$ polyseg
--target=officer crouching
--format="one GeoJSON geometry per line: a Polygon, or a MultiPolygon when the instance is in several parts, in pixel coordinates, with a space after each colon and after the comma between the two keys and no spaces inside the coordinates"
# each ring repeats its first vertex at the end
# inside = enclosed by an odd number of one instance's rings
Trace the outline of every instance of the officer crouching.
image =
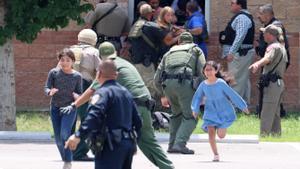
{"type": "Polygon", "coordinates": [[[284,88],[283,76],[286,70],[287,57],[287,53],[284,45],[284,41],[281,28],[274,25],[270,25],[265,28],[260,29],[263,33],[264,39],[268,44],[264,57],[250,66],[249,69],[252,69],[253,73],[257,72],[260,67],[263,67],[263,70],[259,80],[258,86],[260,90],[259,106],[258,110],[261,114],[260,128],[260,132],[261,136],[266,136],[270,134],[277,136],[281,136],[280,102],[281,104],[284,88]]]}
{"type": "Polygon", "coordinates": [[[129,91],[115,81],[117,77],[117,70],[114,62],[110,60],[106,60],[99,65],[99,70],[96,78],[101,86],[96,91],[92,99],[88,109],[88,114],[77,132],[69,138],[65,145],[66,149],[68,147],[72,150],[76,149],[77,146],[81,139],[90,138],[92,143],[91,147],[95,154],[95,169],[105,168],[114,169],[130,169],[133,155],[136,150],[136,139],[140,132],[142,123],[137,111],[133,98],[129,91]]]}

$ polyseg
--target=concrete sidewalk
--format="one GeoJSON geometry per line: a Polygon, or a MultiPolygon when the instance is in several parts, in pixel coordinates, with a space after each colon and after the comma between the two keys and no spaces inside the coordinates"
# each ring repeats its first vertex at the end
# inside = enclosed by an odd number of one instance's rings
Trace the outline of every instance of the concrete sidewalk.
{"type": "MultiPolygon", "coordinates": [[[[300,143],[269,143],[247,144],[233,144],[221,143],[217,144],[221,161],[216,163],[211,161],[213,156],[210,147],[208,143],[189,143],[188,147],[195,150],[195,155],[167,154],[170,159],[174,164],[177,169],[256,169],[300,169],[300,143]]],[[[61,169],[63,164],[60,158],[56,145],[53,143],[26,143],[14,141],[2,141],[0,143],[0,169],[61,169]]],[[[153,164],[149,162],[139,149],[136,156],[135,154],[133,161],[132,169],[158,169],[153,164]]],[[[72,169],[94,169],[94,162],[72,162],[72,169]]],[[[163,149],[167,150],[167,143],[160,143],[163,149]]]]}
{"type": "MultiPolygon", "coordinates": [[[[0,131],[0,140],[16,140],[28,142],[49,142],[53,141],[49,132],[26,132],[6,131],[0,131]]],[[[226,143],[258,143],[259,139],[257,135],[227,135],[224,139],[220,140],[221,139],[216,140],[219,142],[226,143]]],[[[194,143],[204,142],[208,142],[208,135],[206,134],[193,134],[190,138],[189,142],[194,143]]],[[[169,137],[169,133],[156,133],[156,137],[159,142],[168,142],[169,137]]]]}

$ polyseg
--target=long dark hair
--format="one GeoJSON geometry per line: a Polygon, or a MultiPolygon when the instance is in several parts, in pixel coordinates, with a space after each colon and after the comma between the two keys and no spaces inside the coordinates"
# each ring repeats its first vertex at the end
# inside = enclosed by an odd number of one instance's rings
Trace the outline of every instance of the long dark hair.
{"type": "Polygon", "coordinates": [[[216,75],[217,78],[220,78],[226,81],[227,84],[231,85],[235,83],[234,76],[228,72],[223,71],[222,68],[221,64],[216,62],[212,60],[208,61],[207,61],[204,66],[202,71],[204,75],[204,69],[208,66],[209,66],[213,67],[216,71],[217,72],[216,75]]]}

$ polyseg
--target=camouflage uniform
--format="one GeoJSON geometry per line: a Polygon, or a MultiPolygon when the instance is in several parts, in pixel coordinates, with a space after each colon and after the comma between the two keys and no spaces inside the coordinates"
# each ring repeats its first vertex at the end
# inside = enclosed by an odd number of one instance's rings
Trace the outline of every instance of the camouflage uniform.
{"type": "Polygon", "coordinates": [[[191,34],[187,32],[183,32],[180,36],[179,40],[180,44],[173,47],[165,54],[156,72],[154,77],[155,85],[159,93],[166,96],[169,102],[171,107],[172,113],[170,124],[170,130],[169,147],[168,152],[177,152],[185,154],[194,154],[194,150],[189,150],[186,146],[186,144],[195,127],[198,121],[193,118],[191,108],[190,108],[193,95],[195,91],[192,87],[192,81],[191,77],[196,76],[200,76],[201,80],[205,79],[202,73],[202,69],[205,63],[205,57],[202,51],[196,44],[192,43],[193,39],[191,34]],[[187,54],[192,53],[194,54],[187,54]]]}

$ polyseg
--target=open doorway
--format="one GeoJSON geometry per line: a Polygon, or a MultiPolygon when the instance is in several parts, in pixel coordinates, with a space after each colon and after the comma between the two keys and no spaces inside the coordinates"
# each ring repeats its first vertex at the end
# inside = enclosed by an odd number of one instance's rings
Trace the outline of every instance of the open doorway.
{"type": "MultiPolygon", "coordinates": [[[[136,20],[139,16],[138,17],[137,6],[141,1],[145,1],[149,3],[149,1],[154,1],[159,4],[160,7],[169,6],[170,6],[175,10],[176,16],[177,16],[179,21],[178,25],[182,25],[186,19],[185,16],[186,18],[184,11],[185,13],[185,9],[186,5],[190,0],[134,0],[133,9],[134,10],[133,15],[134,19],[132,20],[136,20]]],[[[203,14],[205,15],[205,5],[206,0],[194,0],[197,1],[201,9],[203,14]]],[[[132,10],[131,8],[130,10],[132,10]]]]}

